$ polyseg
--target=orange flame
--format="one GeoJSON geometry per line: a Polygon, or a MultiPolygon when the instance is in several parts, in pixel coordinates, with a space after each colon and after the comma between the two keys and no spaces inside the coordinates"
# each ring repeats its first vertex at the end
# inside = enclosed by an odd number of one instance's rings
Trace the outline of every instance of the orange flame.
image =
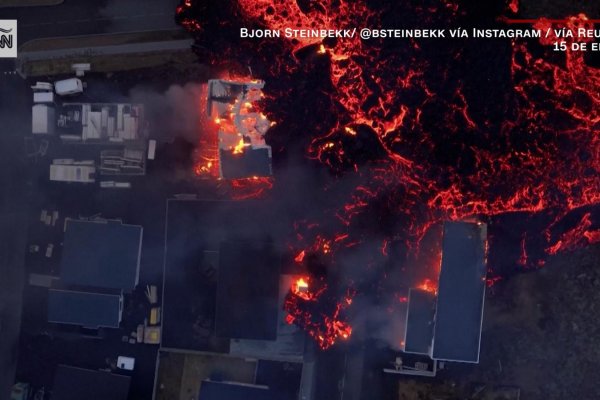
{"type": "Polygon", "coordinates": [[[421,284],[417,286],[417,288],[431,293],[437,293],[437,285],[430,280],[429,279],[425,279],[421,284]]]}
{"type": "Polygon", "coordinates": [[[238,143],[233,149],[233,154],[241,154],[243,153],[244,149],[247,145],[242,138],[238,143]]]}
{"type": "Polygon", "coordinates": [[[305,300],[311,300],[314,298],[313,294],[309,290],[309,285],[308,278],[301,277],[295,281],[292,286],[292,292],[297,296],[305,300]]]}
{"type": "Polygon", "coordinates": [[[308,289],[308,282],[303,278],[301,278],[297,280],[296,284],[299,289],[304,288],[308,289]]]}

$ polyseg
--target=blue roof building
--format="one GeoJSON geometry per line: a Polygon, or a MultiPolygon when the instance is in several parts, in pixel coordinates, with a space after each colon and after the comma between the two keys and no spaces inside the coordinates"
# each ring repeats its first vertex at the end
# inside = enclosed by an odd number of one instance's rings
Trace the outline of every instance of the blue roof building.
{"type": "Polygon", "coordinates": [[[132,291],[138,285],[143,228],[140,226],[126,225],[118,221],[91,221],[67,220],[63,252],[61,261],[60,272],[61,283],[65,285],[72,285],[121,290],[127,293],[132,291]]]}

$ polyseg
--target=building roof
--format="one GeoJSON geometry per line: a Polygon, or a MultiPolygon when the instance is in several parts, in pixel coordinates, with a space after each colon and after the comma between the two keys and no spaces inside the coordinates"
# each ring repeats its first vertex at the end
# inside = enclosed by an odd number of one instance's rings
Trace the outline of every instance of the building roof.
{"type": "Polygon", "coordinates": [[[110,372],[90,370],[63,365],[59,365],[56,370],[52,392],[52,399],[55,400],[126,400],[128,396],[130,381],[130,377],[111,373],[110,372]]]}
{"type": "Polygon", "coordinates": [[[244,384],[219,382],[207,381],[203,381],[200,387],[199,400],[276,400],[271,390],[267,387],[244,384]]]}
{"type": "Polygon", "coordinates": [[[487,231],[486,224],[461,222],[453,222],[444,224],[442,263],[438,289],[438,295],[432,357],[441,360],[470,362],[475,363],[479,361],[479,353],[485,289],[486,265],[486,239],[487,231]]]}
{"type": "Polygon", "coordinates": [[[411,288],[409,292],[408,306],[406,326],[404,351],[408,353],[425,354],[430,354],[431,344],[432,346],[435,309],[435,294],[429,291],[411,288]]]}
{"type": "Polygon", "coordinates": [[[239,154],[234,154],[230,151],[220,149],[220,160],[221,176],[226,179],[235,179],[248,178],[256,176],[268,176],[272,175],[271,156],[271,152],[269,148],[253,148],[249,147],[239,154]]]}
{"type": "Polygon", "coordinates": [[[60,271],[60,277],[63,284],[113,289],[121,289],[126,292],[132,291],[138,283],[140,258],[143,227],[123,224],[118,221],[105,221],[99,222],[68,220],[67,222],[60,271]]]}
{"type": "Polygon", "coordinates": [[[277,337],[272,340],[232,339],[230,340],[229,354],[240,357],[249,358],[276,360],[282,360],[294,362],[299,362],[303,360],[306,337],[304,333],[297,325],[288,323],[286,319],[288,314],[284,309],[285,301],[289,293],[289,289],[297,279],[297,275],[280,274],[278,308],[278,318],[277,337]]]}
{"type": "Polygon", "coordinates": [[[105,294],[75,291],[50,289],[48,299],[48,322],[78,325],[89,328],[107,327],[118,328],[121,318],[121,295],[105,294]]]}
{"type": "Polygon", "coordinates": [[[271,245],[267,243],[244,241],[223,241],[220,246],[218,276],[216,323],[216,333],[218,337],[270,340],[274,340],[277,336],[279,285],[279,263],[273,252],[271,245]]]}
{"type": "Polygon", "coordinates": [[[222,242],[228,240],[243,240],[256,241],[256,238],[269,238],[275,235],[272,224],[266,224],[265,221],[273,221],[275,206],[268,199],[239,201],[208,201],[168,200],[167,205],[163,299],[162,306],[162,336],[161,341],[163,348],[227,353],[230,349],[231,337],[217,337],[215,327],[217,308],[217,292],[220,262],[219,251],[222,242]]]}
{"type": "Polygon", "coordinates": [[[120,141],[137,140],[143,136],[144,107],[140,104],[120,103],[65,103],[62,107],[58,123],[62,139],[86,142],[120,141]]]}

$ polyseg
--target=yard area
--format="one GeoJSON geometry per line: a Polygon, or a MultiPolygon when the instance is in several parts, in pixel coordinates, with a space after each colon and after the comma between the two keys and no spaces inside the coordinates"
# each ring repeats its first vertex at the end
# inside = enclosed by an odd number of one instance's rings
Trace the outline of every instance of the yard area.
{"type": "Polygon", "coordinates": [[[206,379],[215,379],[250,384],[254,382],[257,365],[256,361],[247,360],[221,355],[214,355],[188,354],[165,351],[161,351],[159,357],[159,366],[156,393],[156,400],[186,400],[197,396],[202,381],[206,379]]]}

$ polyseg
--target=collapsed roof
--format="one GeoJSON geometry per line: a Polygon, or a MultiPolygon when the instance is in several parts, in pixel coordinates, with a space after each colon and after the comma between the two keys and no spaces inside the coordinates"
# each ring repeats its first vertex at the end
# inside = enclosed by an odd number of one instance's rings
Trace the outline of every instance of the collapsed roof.
{"type": "Polygon", "coordinates": [[[271,160],[271,147],[266,144],[264,136],[272,124],[263,113],[255,111],[255,102],[260,100],[263,96],[262,92],[265,82],[260,80],[244,81],[236,81],[216,79],[208,81],[208,92],[207,113],[219,126],[218,134],[220,177],[226,179],[238,179],[272,175],[271,160]]]}

